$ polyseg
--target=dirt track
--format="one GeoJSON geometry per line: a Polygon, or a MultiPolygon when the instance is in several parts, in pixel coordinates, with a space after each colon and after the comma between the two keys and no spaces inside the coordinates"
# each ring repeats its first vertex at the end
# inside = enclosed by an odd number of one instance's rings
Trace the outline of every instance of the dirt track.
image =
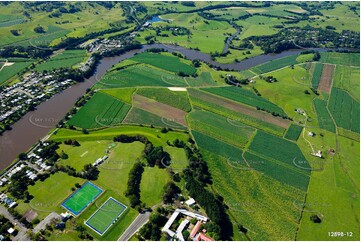
{"type": "Polygon", "coordinates": [[[233,111],[245,114],[258,119],[284,128],[288,128],[290,122],[289,120],[278,117],[276,117],[270,114],[260,111],[259,111],[254,108],[250,107],[222,98],[216,96],[211,94],[204,93],[200,91],[196,91],[196,97],[208,102],[211,102],[216,104],[227,108],[233,111]]]}
{"type": "Polygon", "coordinates": [[[140,95],[136,94],[134,95],[133,96],[133,105],[136,107],[155,114],[161,117],[168,119],[186,126],[185,115],[186,117],[187,112],[156,101],[140,95]]]}
{"type": "Polygon", "coordinates": [[[323,67],[322,73],[318,89],[322,92],[330,93],[332,86],[332,80],[335,66],[334,65],[324,64],[323,67]]]}

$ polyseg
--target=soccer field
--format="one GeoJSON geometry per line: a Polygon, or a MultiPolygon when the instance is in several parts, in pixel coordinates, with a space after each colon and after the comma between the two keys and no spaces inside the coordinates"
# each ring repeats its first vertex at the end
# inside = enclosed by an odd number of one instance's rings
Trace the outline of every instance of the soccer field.
{"type": "Polygon", "coordinates": [[[103,235],[126,209],[127,207],[113,198],[111,197],[84,223],[96,232],[101,235],[103,235]]]}
{"type": "Polygon", "coordinates": [[[78,215],[92,202],[101,194],[103,190],[93,184],[87,181],[84,185],[69,197],[62,203],[62,206],[68,210],[73,214],[77,216],[78,215]]]}

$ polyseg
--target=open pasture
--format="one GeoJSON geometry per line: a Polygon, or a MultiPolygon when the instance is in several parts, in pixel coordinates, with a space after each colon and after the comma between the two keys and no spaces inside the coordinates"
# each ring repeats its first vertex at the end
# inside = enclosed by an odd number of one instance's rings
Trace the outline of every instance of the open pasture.
{"type": "Polygon", "coordinates": [[[173,74],[163,71],[159,70],[143,65],[138,65],[136,66],[131,66],[125,69],[117,71],[112,71],[107,73],[100,81],[95,84],[95,88],[100,88],[104,89],[124,87],[150,86],[160,86],[164,87],[175,86],[180,86],[182,87],[187,86],[183,79],[177,75],[173,74]]]}
{"type": "Polygon", "coordinates": [[[130,108],[130,105],[101,92],[97,92],[68,122],[68,124],[83,128],[92,129],[90,128],[107,127],[112,125],[116,125],[121,123],[128,112],[130,108]]]}
{"type": "Polygon", "coordinates": [[[337,126],[359,133],[360,131],[360,103],[355,100],[345,91],[337,88],[333,88],[330,97],[328,106],[331,113],[337,125],[337,126]]]}
{"type": "Polygon", "coordinates": [[[180,61],[178,57],[172,56],[168,56],[160,54],[150,53],[140,53],[142,54],[138,54],[131,58],[131,60],[151,65],[162,69],[176,73],[181,72],[185,73],[185,74],[189,75],[193,74],[196,70],[195,68],[180,61]]]}
{"type": "Polygon", "coordinates": [[[180,92],[172,91],[166,88],[139,88],[136,93],[140,95],[144,96],[157,101],[164,104],[180,109],[187,112],[191,111],[191,106],[188,99],[188,95],[187,92],[180,92]]]}
{"type": "Polygon", "coordinates": [[[256,94],[243,88],[235,87],[232,86],[228,87],[210,88],[206,88],[200,89],[210,93],[229,99],[238,102],[243,103],[249,106],[256,107],[266,110],[271,113],[273,112],[281,115],[285,115],[284,111],[281,108],[264,98],[256,95],[256,94]]]}
{"type": "Polygon", "coordinates": [[[240,122],[234,121],[220,115],[205,111],[198,111],[198,110],[190,113],[187,118],[190,126],[192,130],[195,130],[235,146],[243,148],[251,137],[255,130],[255,128],[246,125],[240,122]]]}
{"type": "Polygon", "coordinates": [[[109,95],[126,103],[131,104],[132,100],[132,96],[136,89],[134,88],[116,88],[114,89],[103,89],[99,92],[105,93],[109,95]]]}

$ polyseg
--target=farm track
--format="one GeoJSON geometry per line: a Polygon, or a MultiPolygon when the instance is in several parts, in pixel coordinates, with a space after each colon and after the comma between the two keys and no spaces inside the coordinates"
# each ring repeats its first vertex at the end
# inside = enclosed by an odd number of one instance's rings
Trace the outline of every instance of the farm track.
{"type": "Polygon", "coordinates": [[[197,98],[199,98],[202,100],[220,105],[233,111],[241,113],[272,124],[279,126],[283,128],[288,128],[290,121],[285,119],[275,117],[270,114],[261,112],[253,108],[248,107],[239,103],[233,102],[233,101],[222,98],[216,96],[211,94],[207,94],[200,91],[197,91],[197,98]]]}
{"type": "Polygon", "coordinates": [[[322,73],[318,88],[321,92],[325,92],[329,94],[331,90],[332,86],[333,72],[334,74],[335,65],[325,64],[324,63],[322,73]]]}

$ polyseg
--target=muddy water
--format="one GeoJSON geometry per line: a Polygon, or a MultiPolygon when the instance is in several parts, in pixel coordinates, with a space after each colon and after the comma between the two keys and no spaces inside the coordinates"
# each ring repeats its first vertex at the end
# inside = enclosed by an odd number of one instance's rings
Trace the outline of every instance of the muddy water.
{"type": "Polygon", "coordinates": [[[35,111],[27,113],[23,118],[13,125],[11,131],[6,131],[0,138],[0,170],[2,170],[12,163],[19,153],[26,151],[34,144],[48,133],[65,115],[74,105],[77,99],[85,93],[87,88],[91,88],[93,84],[103,76],[107,70],[117,63],[123,60],[131,57],[135,54],[151,48],[163,48],[169,51],[176,51],[180,52],[190,59],[198,59],[223,68],[227,68],[237,70],[244,70],[276,58],[300,53],[303,50],[291,50],[279,54],[269,55],[264,55],[248,59],[239,63],[229,64],[221,64],[211,60],[210,55],[198,51],[192,50],[177,46],[157,44],[146,45],[140,50],[133,50],[117,57],[103,58],[98,66],[95,74],[84,82],[75,85],[54,96],[48,100],[39,105],[35,111]]]}

